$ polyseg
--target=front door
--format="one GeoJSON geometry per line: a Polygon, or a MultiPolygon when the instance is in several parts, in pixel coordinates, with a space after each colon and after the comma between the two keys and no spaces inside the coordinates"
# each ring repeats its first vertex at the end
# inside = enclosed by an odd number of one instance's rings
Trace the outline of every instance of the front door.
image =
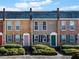
{"type": "Polygon", "coordinates": [[[0,35],[0,45],[2,45],[2,35],[0,35]]]}
{"type": "Polygon", "coordinates": [[[29,46],[29,42],[28,39],[29,41],[29,36],[28,35],[24,35],[23,38],[23,45],[25,46],[29,46]]]}
{"type": "Polygon", "coordinates": [[[51,46],[54,47],[56,46],[56,35],[51,35],[51,46]]]}

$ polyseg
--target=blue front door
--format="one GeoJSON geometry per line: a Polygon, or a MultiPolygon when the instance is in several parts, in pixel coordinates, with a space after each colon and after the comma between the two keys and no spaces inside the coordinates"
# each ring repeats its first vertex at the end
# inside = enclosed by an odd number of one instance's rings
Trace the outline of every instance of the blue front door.
{"type": "Polygon", "coordinates": [[[56,46],[56,35],[51,35],[51,46],[54,47],[56,46]]]}

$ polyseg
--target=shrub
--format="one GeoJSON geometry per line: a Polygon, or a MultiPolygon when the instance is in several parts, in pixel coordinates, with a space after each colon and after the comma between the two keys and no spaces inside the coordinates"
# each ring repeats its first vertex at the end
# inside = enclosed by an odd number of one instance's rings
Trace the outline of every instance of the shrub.
{"type": "Polygon", "coordinates": [[[62,53],[65,55],[72,55],[76,53],[79,53],[79,50],[77,49],[62,49],[62,53]]]}
{"type": "Polygon", "coordinates": [[[6,49],[3,47],[1,47],[0,50],[0,55],[7,55],[7,49],[6,49]]]}
{"type": "Polygon", "coordinates": [[[18,48],[8,48],[7,51],[8,49],[7,55],[17,55],[18,53],[18,48]]]}
{"type": "Polygon", "coordinates": [[[3,47],[8,48],[22,48],[22,46],[18,44],[6,44],[4,45],[3,46],[3,47]]]}
{"type": "Polygon", "coordinates": [[[35,55],[57,55],[57,54],[54,48],[48,47],[50,46],[42,45],[39,44],[32,47],[32,54],[35,55]]]}
{"type": "Polygon", "coordinates": [[[71,49],[72,48],[79,49],[79,45],[62,45],[62,47],[61,45],[62,49],[71,49]]]}
{"type": "Polygon", "coordinates": [[[18,48],[18,54],[20,55],[24,55],[25,54],[25,50],[22,48],[18,48]]]}
{"type": "Polygon", "coordinates": [[[73,59],[79,59],[79,53],[77,53],[75,54],[70,58],[73,59]]]}
{"type": "Polygon", "coordinates": [[[13,48],[12,45],[11,48],[8,48],[9,47],[11,46],[6,46],[7,48],[4,47],[0,47],[0,55],[4,55],[2,56],[7,55],[24,55],[25,53],[25,52],[24,48],[19,48],[21,47],[17,48],[18,47],[13,48]]]}

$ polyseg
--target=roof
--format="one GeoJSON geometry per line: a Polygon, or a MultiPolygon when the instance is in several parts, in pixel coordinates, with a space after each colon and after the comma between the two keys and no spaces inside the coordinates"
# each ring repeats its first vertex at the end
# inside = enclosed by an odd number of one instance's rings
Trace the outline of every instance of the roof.
{"type": "MultiPolygon", "coordinates": [[[[12,19],[17,18],[29,18],[30,17],[29,14],[30,16],[30,11],[5,11],[5,18],[14,18],[12,19]]],[[[32,18],[57,18],[57,11],[32,11],[32,18]]],[[[60,18],[79,18],[79,11],[59,11],[59,14],[60,18]]],[[[0,18],[3,18],[3,13],[4,12],[0,11],[0,18]]]]}

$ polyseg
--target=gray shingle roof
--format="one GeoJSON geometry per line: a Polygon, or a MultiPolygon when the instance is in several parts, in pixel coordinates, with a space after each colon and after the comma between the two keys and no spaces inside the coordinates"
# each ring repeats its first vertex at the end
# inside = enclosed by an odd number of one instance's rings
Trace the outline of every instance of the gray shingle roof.
{"type": "MultiPolygon", "coordinates": [[[[32,18],[57,18],[57,11],[32,11],[32,18]]],[[[6,11],[5,13],[5,17],[8,18],[29,18],[30,16],[29,17],[30,11],[6,11]]],[[[59,14],[60,18],[79,18],[79,11],[60,11],[59,14]]],[[[3,18],[3,13],[4,12],[0,11],[0,18],[3,18]]]]}

